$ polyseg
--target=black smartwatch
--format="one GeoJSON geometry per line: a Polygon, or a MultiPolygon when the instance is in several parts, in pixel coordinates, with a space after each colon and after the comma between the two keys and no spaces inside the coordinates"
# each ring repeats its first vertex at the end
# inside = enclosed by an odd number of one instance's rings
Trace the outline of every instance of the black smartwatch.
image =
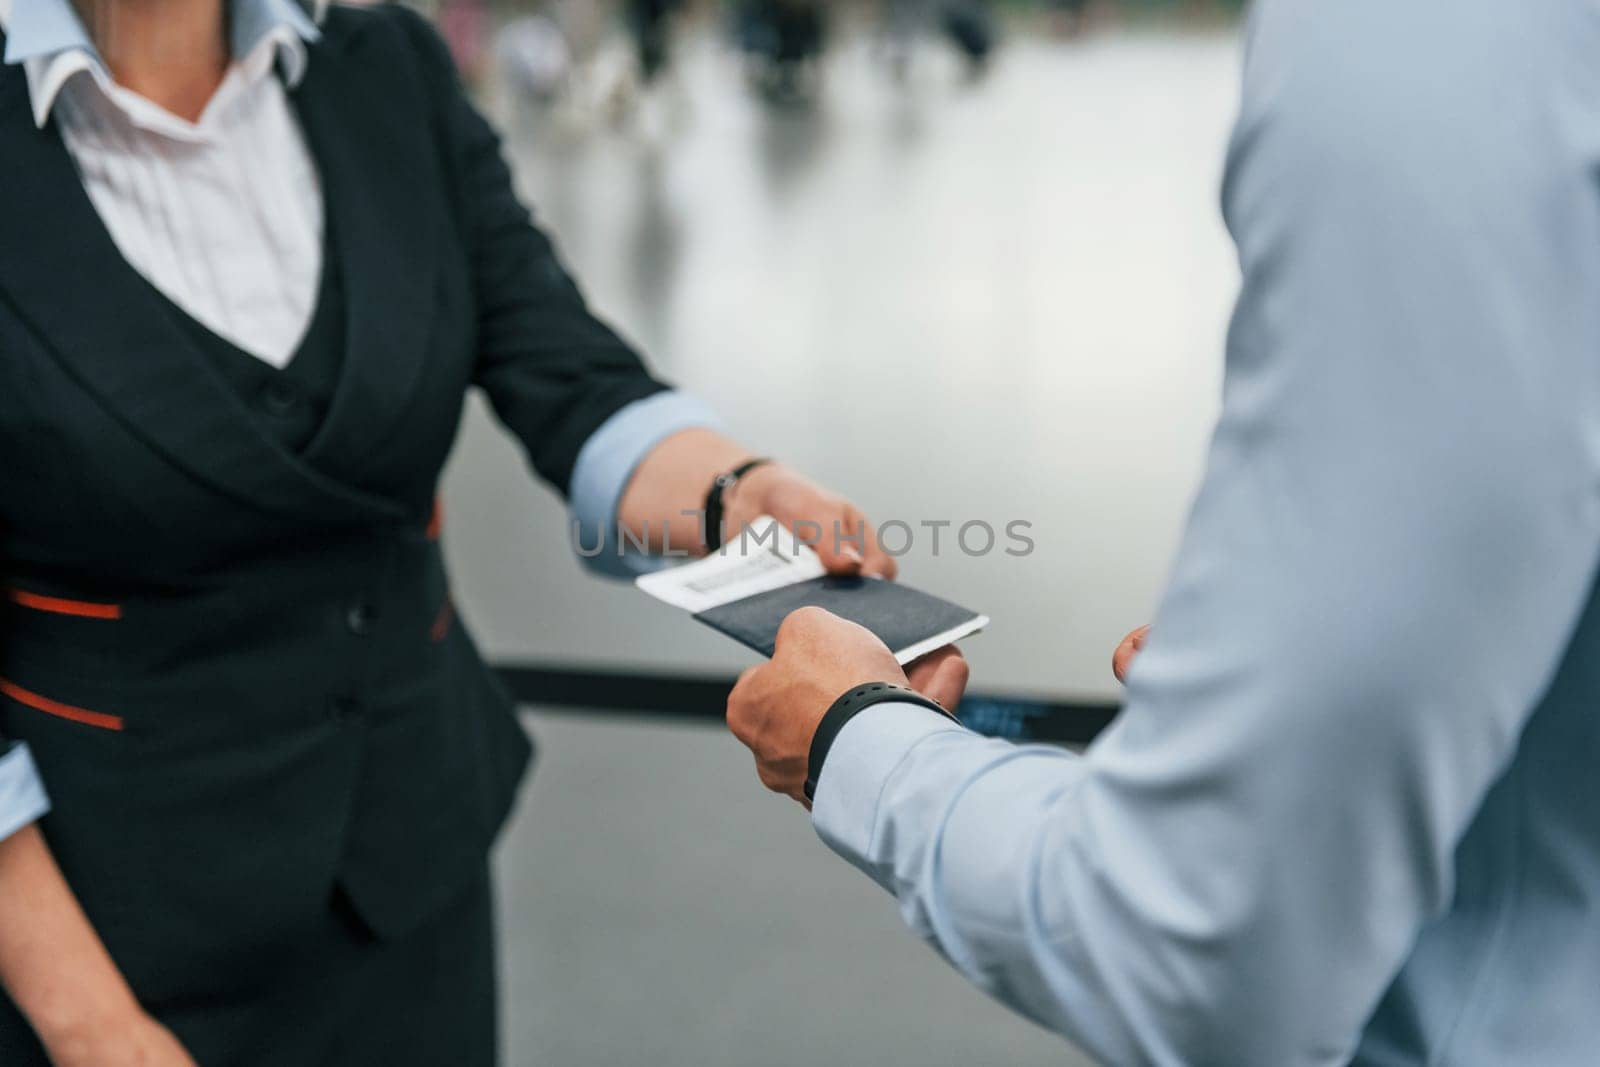
{"type": "Polygon", "coordinates": [[[814,735],[809,749],[807,778],[804,784],[804,794],[808,800],[812,800],[825,761],[835,739],[844,726],[857,714],[875,704],[889,702],[917,704],[955,722],[955,717],[940,704],[910,688],[890,683],[879,682],[857,686],[843,694],[833,703],[820,722],[814,735]]]}
{"type": "Polygon", "coordinates": [[[704,513],[704,537],[708,553],[716,552],[723,544],[724,494],[737,483],[739,479],[755,468],[772,463],[771,458],[753,458],[724,473],[718,475],[714,480],[705,500],[704,513]]]}

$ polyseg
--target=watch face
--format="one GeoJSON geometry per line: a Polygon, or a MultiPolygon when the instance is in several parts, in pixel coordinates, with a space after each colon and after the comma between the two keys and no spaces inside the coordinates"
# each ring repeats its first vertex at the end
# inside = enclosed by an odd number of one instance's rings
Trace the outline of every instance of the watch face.
{"type": "Polygon", "coordinates": [[[737,479],[730,474],[725,473],[717,476],[716,481],[717,486],[724,489],[728,488],[735,483],[737,479]]]}

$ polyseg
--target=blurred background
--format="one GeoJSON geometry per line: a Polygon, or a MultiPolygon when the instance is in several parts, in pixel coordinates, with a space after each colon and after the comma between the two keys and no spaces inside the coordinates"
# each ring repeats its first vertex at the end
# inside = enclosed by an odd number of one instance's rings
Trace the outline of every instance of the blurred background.
{"type": "MultiPolygon", "coordinates": [[[[1218,406],[1222,343],[1237,273],[1216,205],[1224,144],[1236,105],[1239,38],[1232,5],[1174,0],[1110,3],[953,0],[668,2],[664,0],[458,0],[419,6],[437,21],[481,105],[501,129],[522,190],[599,310],[647,353],[658,373],[714,405],[736,437],[913,529],[902,578],[992,616],[992,628],[965,646],[974,669],[972,722],[990,733],[1082,743],[1111,716],[1119,696],[1108,659],[1120,636],[1153,615],[1218,406]],[[1032,553],[968,555],[954,534],[975,519],[997,529],[1026,521],[1032,553]]],[[[742,649],[630,588],[589,577],[572,556],[562,504],[528,478],[517,450],[475,401],[446,481],[447,544],[465,620],[526,703],[542,759],[500,853],[506,1059],[516,1065],[1082,1064],[1080,1054],[974,993],[901,926],[892,901],[824,849],[797,808],[760,790],[746,753],[719,728],[722,689],[751,659],[742,649]]]]}

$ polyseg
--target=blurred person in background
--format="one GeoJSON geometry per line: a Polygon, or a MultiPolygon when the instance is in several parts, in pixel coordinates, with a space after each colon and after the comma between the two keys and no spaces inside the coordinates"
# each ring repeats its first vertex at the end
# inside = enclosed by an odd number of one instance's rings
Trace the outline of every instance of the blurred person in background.
{"type": "Polygon", "coordinates": [[[648,88],[666,68],[670,60],[672,17],[682,6],[681,0],[628,0],[627,19],[634,40],[641,84],[648,88]]]}
{"type": "MultiPolygon", "coordinates": [[[[488,854],[532,754],[510,702],[454,613],[434,493],[470,387],[481,387],[541,478],[566,495],[597,564],[627,572],[617,530],[656,550],[707,551],[717,538],[694,514],[715,493],[733,529],[757,515],[856,527],[856,509],[779,464],[752,461],[699,404],[654,380],[631,348],[595,317],[515,194],[495,135],[464,96],[442,41],[403,7],[304,9],[286,0],[2,0],[0,7],[0,569],[0,1063],[7,1067],[297,1067],[481,1067],[496,1061],[496,1005],[488,854]]],[[[893,561],[849,546],[820,546],[831,569],[889,575],[893,561]]]]}
{"type": "Polygon", "coordinates": [[[751,76],[757,87],[771,99],[779,103],[804,101],[816,88],[815,66],[822,56],[827,34],[827,11],[824,0],[741,0],[735,14],[737,39],[752,63],[751,76]]]}
{"type": "Polygon", "coordinates": [[[543,105],[552,104],[570,90],[574,73],[574,59],[571,47],[557,22],[546,14],[522,15],[509,21],[495,35],[493,48],[498,71],[508,87],[517,98],[543,105]]]}
{"type": "Polygon", "coordinates": [[[606,47],[618,11],[612,0],[546,0],[533,10],[510,19],[495,33],[494,50],[498,71],[516,100],[547,106],[563,101],[571,105],[579,117],[607,108],[621,108],[632,101],[638,81],[631,58],[618,69],[605,61],[610,55],[606,47]]]}
{"type": "Polygon", "coordinates": [[[909,678],[870,633],[818,610],[790,616],[771,662],[746,674],[728,704],[731,729],[755,751],[763,782],[808,804],[823,841],[898,898],[904,919],[979,987],[1109,1063],[1284,1067],[1327,1064],[1588,1067],[1600,1051],[1600,584],[1600,8],[1588,0],[1258,1],[1248,22],[1241,110],[1228,157],[1222,201],[1244,276],[1228,339],[1223,411],[1157,622],[1118,652],[1129,686],[1122,715],[1082,754],[984,739],[942,713],[959,699],[967,670],[953,651],[909,678]]]}
{"type": "Polygon", "coordinates": [[[995,27],[988,0],[949,0],[943,7],[941,14],[941,26],[946,35],[967,61],[972,72],[981,72],[985,67],[995,45],[995,27]]]}
{"type": "MultiPolygon", "coordinates": [[[[482,75],[485,62],[490,19],[485,0],[440,0],[436,17],[440,34],[446,43],[459,73],[470,84],[475,84],[482,75]]],[[[370,3],[376,0],[357,0],[358,3],[370,3]]]]}
{"type": "Polygon", "coordinates": [[[1087,24],[1089,0],[1050,0],[1049,6],[1053,13],[1053,19],[1057,32],[1066,37],[1075,37],[1083,32],[1087,24]]]}
{"type": "Polygon", "coordinates": [[[994,48],[995,28],[989,0],[884,0],[884,20],[891,68],[897,77],[904,77],[908,71],[916,38],[924,27],[936,21],[943,32],[966,60],[972,73],[982,72],[994,48]]]}

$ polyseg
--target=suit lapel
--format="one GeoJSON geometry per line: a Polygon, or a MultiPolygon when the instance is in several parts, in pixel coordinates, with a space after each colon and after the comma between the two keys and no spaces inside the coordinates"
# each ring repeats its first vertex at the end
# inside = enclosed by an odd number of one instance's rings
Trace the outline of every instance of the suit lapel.
{"type": "Polygon", "coordinates": [[[0,138],[6,160],[0,174],[0,287],[9,293],[13,308],[45,341],[65,368],[135,435],[201,481],[226,494],[268,511],[336,518],[400,516],[398,504],[353,489],[318,472],[258,430],[237,397],[198,353],[146,282],[122,256],[84,191],[67,149],[53,123],[42,130],[33,126],[25,75],[18,66],[0,67],[0,138]]]}
{"type": "Polygon", "coordinates": [[[329,27],[293,97],[322,176],[327,216],[333,228],[348,306],[344,371],[326,421],[304,455],[321,469],[349,477],[386,458],[382,453],[400,434],[428,351],[436,297],[436,243],[438,235],[437,150],[424,123],[417,121],[416,86],[395,63],[373,58],[375,34],[338,35],[329,27]]]}

